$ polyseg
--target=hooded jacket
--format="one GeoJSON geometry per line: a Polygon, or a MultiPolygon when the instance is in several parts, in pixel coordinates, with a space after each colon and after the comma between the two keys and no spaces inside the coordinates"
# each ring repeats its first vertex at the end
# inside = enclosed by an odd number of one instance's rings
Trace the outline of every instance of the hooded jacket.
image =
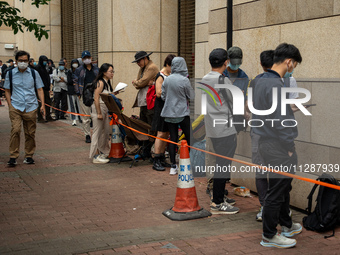
{"type": "Polygon", "coordinates": [[[187,78],[188,74],[187,66],[184,58],[180,57],[176,57],[172,60],[171,69],[171,75],[167,77],[164,81],[162,85],[162,91],[161,98],[165,101],[163,109],[161,113],[161,117],[173,118],[184,117],[190,115],[190,111],[188,101],[189,99],[193,98],[193,91],[189,79],[187,78]]]}
{"type": "Polygon", "coordinates": [[[37,66],[35,68],[39,74],[43,82],[44,86],[43,90],[48,91],[50,90],[50,77],[48,72],[46,68],[43,64],[44,61],[48,61],[48,59],[45,55],[41,55],[39,58],[39,62],[37,66]]]}
{"type": "Polygon", "coordinates": [[[67,75],[67,80],[68,94],[71,95],[75,95],[74,81],[75,77],[74,78],[74,73],[76,69],[72,67],[72,64],[77,63],[79,68],[79,61],[76,59],[72,59],[71,64],[71,68],[68,70],[67,75]]]}

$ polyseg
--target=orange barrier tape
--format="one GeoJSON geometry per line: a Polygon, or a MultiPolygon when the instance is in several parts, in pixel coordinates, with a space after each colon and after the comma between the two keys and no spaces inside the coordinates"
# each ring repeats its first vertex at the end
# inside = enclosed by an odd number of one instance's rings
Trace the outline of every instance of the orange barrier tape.
{"type": "MultiPolygon", "coordinates": [[[[259,168],[268,172],[272,172],[288,177],[320,185],[338,190],[340,190],[340,186],[338,186],[331,184],[299,176],[298,176],[294,174],[287,173],[272,169],[245,161],[236,159],[235,158],[231,158],[214,153],[207,151],[191,146],[188,145],[189,148],[197,150],[214,156],[230,160],[239,163],[250,166],[253,166],[259,168]]],[[[167,139],[160,138],[149,134],[146,134],[142,132],[125,125],[124,124],[120,122],[119,124],[135,132],[157,139],[180,146],[182,146],[178,143],[176,143],[167,139]]],[[[113,118],[112,119],[110,123],[110,125],[112,125],[111,123],[118,122],[118,118],[116,114],[113,114],[109,116],[113,118]]],[[[63,111],[64,112],[71,114],[82,116],[89,116],[91,115],[86,115],[63,111]]],[[[57,110],[62,111],[60,110],[58,109],[45,104],[46,105],[57,110]]]]}

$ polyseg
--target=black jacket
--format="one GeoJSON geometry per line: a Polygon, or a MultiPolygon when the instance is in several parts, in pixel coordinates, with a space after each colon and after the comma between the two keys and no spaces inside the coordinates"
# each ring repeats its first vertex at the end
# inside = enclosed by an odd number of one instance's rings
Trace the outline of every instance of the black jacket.
{"type": "MultiPolygon", "coordinates": [[[[283,147],[287,149],[287,151],[294,151],[295,144],[294,143],[294,139],[298,136],[298,132],[297,127],[290,127],[295,125],[295,121],[294,123],[295,118],[292,110],[289,104],[286,107],[286,115],[281,115],[281,88],[285,85],[278,73],[269,69],[268,72],[263,74],[261,78],[257,79],[256,82],[255,88],[253,92],[253,100],[254,108],[258,110],[267,110],[271,109],[273,102],[273,88],[277,88],[278,94],[278,101],[276,110],[272,113],[266,116],[262,116],[254,114],[253,115],[252,119],[258,119],[263,121],[264,125],[261,127],[252,127],[253,131],[257,134],[261,136],[261,138],[273,138],[279,140],[283,147]],[[267,121],[270,119],[274,119],[277,121],[267,121]],[[284,126],[282,125],[282,121],[284,121],[284,126]]],[[[254,125],[259,125],[259,122],[254,123],[254,125]]]]}
{"type": "Polygon", "coordinates": [[[42,80],[44,85],[44,89],[45,91],[49,91],[50,89],[50,77],[48,72],[46,68],[47,67],[43,65],[43,61],[48,61],[48,58],[45,56],[43,55],[39,57],[39,62],[35,69],[37,70],[42,80]]]}

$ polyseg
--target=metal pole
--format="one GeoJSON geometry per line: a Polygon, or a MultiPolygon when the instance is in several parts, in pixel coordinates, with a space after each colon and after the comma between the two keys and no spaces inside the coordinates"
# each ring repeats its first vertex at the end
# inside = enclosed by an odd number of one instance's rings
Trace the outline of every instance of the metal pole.
{"type": "Polygon", "coordinates": [[[232,48],[233,32],[233,0],[228,0],[227,3],[227,48],[228,50],[231,46],[232,48]]]}

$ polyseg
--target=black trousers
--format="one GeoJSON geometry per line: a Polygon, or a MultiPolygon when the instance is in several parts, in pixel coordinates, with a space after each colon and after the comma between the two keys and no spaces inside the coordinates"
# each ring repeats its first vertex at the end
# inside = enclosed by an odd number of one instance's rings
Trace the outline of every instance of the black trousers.
{"type": "MultiPolygon", "coordinates": [[[[230,160],[219,157],[216,157],[216,166],[213,181],[213,201],[216,205],[224,202],[225,187],[227,180],[230,180],[230,171],[224,171],[229,169],[227,168],[231,165],[232,161],[230,160]]],[[[212,143],[215,151],[215,153],[228,157],[233,158],[236,150],[237,144],[237,134],[219,138],[211,138],[212,143]]]]}
{"type": "Polygon", "coordinates": [[[58,109],[60,109],[63,110],[61,111],[58,110],[55,110],[56,118],[64,117],[64,112],[62,112],[62,111],[66,111],[67,111],[68,107],[67,100],[67,91],[62,89],[61,90],[60,92],[55,92],[54,95],[54,107],[58,109]]]}
{"type": "MultiPolygon", "coordinates": [[[[178,143],[178,127],[179,125],[185,135],[185,139],[187,142],[189,146],[190,144],[190,140],[192,133],[192,129],[189,116],[185,116],[183,121],[179,123],[171,123],[167,122],[170,134],[170,137],[171,141],[178,143]]],[[[171,164],[176,164],[176,147],[178,147],[174,144],[170,143],[169,146],[169,151],[171,164]]]]}
{"type": "Polygon", "coordinates": [[[152,109],[153,110],[149,110],[148,111],[147,106],[141,106],[140,109],[140,120],[141,120],[149,124],[150,125],[152,125],[153,116],[154,114],[154,110],[152,109]]]}
{"type": "MultiPolygon", "coordinates": [[[[268,190],[265,198],[263,212],[263,233],[266,238],[271,238],[277,233],[277,224],[290,228],[292,225],[292,221],[289,215],[290,192],[292,188],[291,183],[293,179],[279,174],[270,172],[269,177],[268,190]]],[[[282,169],[286,172],[294,174],[294,168],[297,164],[297,155],[295,151],[292,156],[288,156],[288,151],[284,148],[278,140],[274,139],[264,140],[260,139],[259,145],[259,149],[264,161],[265,165],[273,167],[277,167],[277,170],[282,169]]]]}
{"type": "MultiPolygon", "coordinates": [[[[48,90],[43,90],[44,92],[44,96],[45,104],[51,105],[51,100],[50,95],[48,90]]],[[[47,120],[51,120],[52,119],[51,116],[51,108],[46,105],[45,106],[46,114],[46,118],[47,120]]],[[[39,120],[43,120],[43,117],[40,111],[41,106],[41,102],[39,102],[38,119],[39,120]]]]}

